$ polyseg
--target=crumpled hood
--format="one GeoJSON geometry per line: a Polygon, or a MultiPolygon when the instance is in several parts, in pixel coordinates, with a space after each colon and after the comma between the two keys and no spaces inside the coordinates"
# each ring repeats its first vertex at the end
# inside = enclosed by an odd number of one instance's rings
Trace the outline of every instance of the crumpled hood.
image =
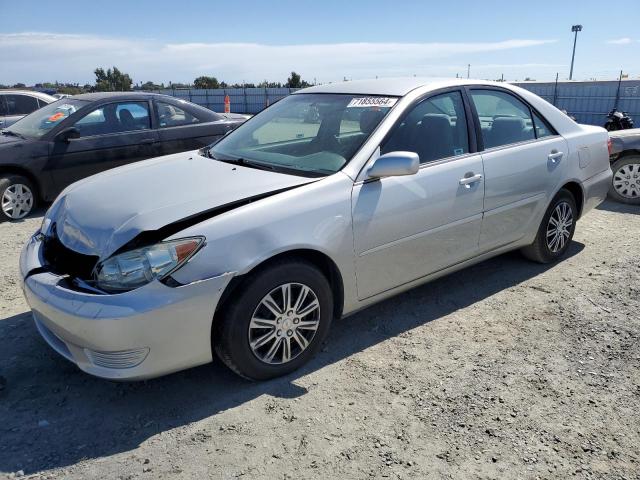
{"type": "Polygon", "coordinates": [[[213,160],[193,151],[161,157],[114,169],[77,182],[62,192],[45,217],[45,230],[55,222],[58,239],[68,248],[86,255],[95,255],[104,259],[142,232],[157,230],[167,225],[197,214],[249,198],[309,183],[312,179],[239,166],[213,160]]]}

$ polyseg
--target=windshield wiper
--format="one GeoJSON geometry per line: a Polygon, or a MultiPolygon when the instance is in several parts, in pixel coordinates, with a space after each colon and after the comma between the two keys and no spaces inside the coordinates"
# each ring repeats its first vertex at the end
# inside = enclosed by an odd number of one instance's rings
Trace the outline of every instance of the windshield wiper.
{"type": "Polygon", "coordinates": [[[7,129],[3,129],[2,131],[1,129],[1,133],[5,135],[15,136],[19,138],[25,139],[27,138],[23,135],[12,131],[7,129]]]}
{"type": "Polygon", "coordinates": [[[275,166],[269,165],[240,157],[234,158],[222,158],[214,156],[210,148],[206,153],[207,156],[212,159],[226,163],[244,166],[249,168],[253,168],[263,170],[273,171],[277,168],[275,166]]]}

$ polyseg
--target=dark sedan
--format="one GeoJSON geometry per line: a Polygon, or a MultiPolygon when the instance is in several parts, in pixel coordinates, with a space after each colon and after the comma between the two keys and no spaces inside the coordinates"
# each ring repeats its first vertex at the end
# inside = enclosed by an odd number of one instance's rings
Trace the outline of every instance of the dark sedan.
{"type": "Polygon", "coordinates": [[[83,178],[112,168],[148,158],[201,148],[212,143],[246,120],[244,116],[219,114],[194,104],[165,95],[138,93],[105,92],[85,94],[61,99],[36,111],[3,130],[0,136],[0,219],[19,219],[28,215],[38,201],[51,201],[68,185],[83,178]]]}

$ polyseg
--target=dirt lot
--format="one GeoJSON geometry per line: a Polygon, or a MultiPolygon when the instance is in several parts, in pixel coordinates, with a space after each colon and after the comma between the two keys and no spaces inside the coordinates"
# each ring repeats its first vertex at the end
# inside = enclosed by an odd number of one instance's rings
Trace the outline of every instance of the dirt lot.
{"type": "Polygon", "coordinates": [[[0,224],[0,376],[0,472],[0,477],[140,479],[171,478],[461,478],[575,478],[640,479],[640,253],[640,209],[607,202],[581,221],[568,259],[552,267],[531,264],[516,254],[505,255],[401,295],[335,324],[325,349],[306,369],[288,377],[264,383],[250,383],[237,378],[218,363],[143,383],[113,383],[89,377],[52,352],[37,335],[19,288],[16,266],[21,245],[40,222],[38,216],[18,224],[0,224]]]}

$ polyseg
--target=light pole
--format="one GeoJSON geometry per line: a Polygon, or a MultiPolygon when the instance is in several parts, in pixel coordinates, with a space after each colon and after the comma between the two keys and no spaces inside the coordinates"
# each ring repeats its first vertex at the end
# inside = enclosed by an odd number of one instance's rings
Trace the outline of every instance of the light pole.
{"type": "Polygon", "coordinates": [[[574,34],[574,40],[573,51],[572,55],[570,73],[569,80],[572,80],[574,63],[576,46],[577,40],[577,34],[583,29],[582,25],[573,25],[571,29],[572,32],[576,32],[574,34]]]}

